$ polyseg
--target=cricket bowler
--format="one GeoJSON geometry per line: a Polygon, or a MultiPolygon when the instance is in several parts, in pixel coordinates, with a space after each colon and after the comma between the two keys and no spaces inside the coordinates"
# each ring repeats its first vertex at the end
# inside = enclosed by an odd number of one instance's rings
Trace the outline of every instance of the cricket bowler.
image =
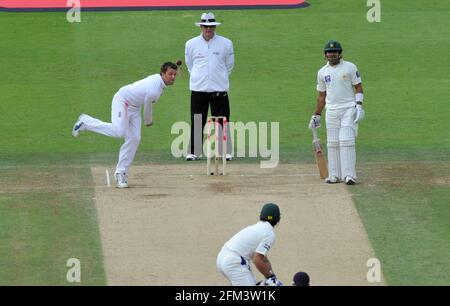
{"type": "Polygon", "coordinates": [[[114,176],[116,180],[118,188],[128,188],[128,171],[133,161],[139,144],[141,139],[141,110],[144,105],[144,118],[146,126],[151,126],[153,123],[152,109],[154,104],[160,97],[163,93],[166,87],[174,84],[177,73],[178,66],[171,62],[166,62],[161,66],[160,73],[151,75],[146,78],[120,88],[118,92],[114,95],[112,102],[111,123],[104,122],[85,114],[80,115],[72,130],[72,135],[77,138],[81,131],[85,130],[116,138],[124,138],[124,142],[120,149],[119,157],[114,176]]]}

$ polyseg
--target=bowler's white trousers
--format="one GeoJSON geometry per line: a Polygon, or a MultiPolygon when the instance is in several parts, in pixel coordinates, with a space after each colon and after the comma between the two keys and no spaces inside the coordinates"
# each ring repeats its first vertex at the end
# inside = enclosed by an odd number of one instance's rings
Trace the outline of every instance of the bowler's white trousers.
{"type": "Polygon", "coordinates": [[[135,154],[139,145],[141,137],[141,114],[140,107],[135,107],[131,105],[123,98],[117,94],[113,97],[112,104],[111,123],[104,122],[85,114],[81,119],[84,123],[87,130],[97,133],[116,138],[124,138],[125,141],[120,149],[119,158],[116,168],[116,173],[121,173],[128,174],[129,168],[134,160],[135,154]]]}
{"type": "Polygon", "coordinates": [[[235,252],[229,249],[225,245],[223,247],[218,255],[216,264],[218,269],[230,282],[232,286],[256,286],[256,280],[251,270],[249,260],[244,258],[235,252]]]}

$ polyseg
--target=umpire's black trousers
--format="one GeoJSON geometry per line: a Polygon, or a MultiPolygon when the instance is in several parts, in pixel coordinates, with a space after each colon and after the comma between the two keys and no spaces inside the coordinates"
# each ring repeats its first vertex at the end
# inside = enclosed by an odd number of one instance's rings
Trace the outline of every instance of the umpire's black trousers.
{"type": "MultiPolygon", "coordinates": [[[[211,116],[226,116],[228,123],[230,120],[230,110],[228,92],[201,92],[191,91],[191,136],[190,140],[189,153],[199,156],[202,154],[203,142],[203,131],[208,115],[209,106],[211,106],[211,116]],[[201,114],[201,130],[199,126],[200,122],[199,117],[201,114]]],[[[227,153],[231,153],[231,137],[228,137],[227,146],[227,153]]]]}

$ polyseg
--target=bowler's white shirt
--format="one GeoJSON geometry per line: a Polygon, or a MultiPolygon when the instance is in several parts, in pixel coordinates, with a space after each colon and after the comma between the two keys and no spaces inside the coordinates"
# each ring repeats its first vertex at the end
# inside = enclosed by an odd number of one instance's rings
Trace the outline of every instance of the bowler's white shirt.
{"type": "Polygon", "coordinates": [[[356,104],[355,95],[353,86],[362,82],[356,66],[352,63],[341,59],[340,64],[333,66],[328,63],[318,71],[317,80],[317,91],[326,92],[326,108],[330,110],[352,107],[356,104]]]}
{"type": "Polygon", "coordinates": [[[185,62],[190,74],[190,90],[195,91],[204,92],[229,91],[229,77],[234,65],[234,54],[232,41],[216,34],[207,42],[202,35],[193,38],[187,41],[185,47],[185,62]]]}
{"type": "Polygon", "coordinates": [[[248,260],[252,258],[255,252],[264,255],[266,255],[275,242],[275,234],[274,230],[272,226],[269,222],[265,221],[261,221],[245,228],[236,234],[227,242],[225,244],[226,247],[231,250],[248,260]]]}
{"type": "Polygon", "coordinates": [[[150,104],[158,100],[162,94],[166,86],[160,74],[154,74],[143,79],[122,87],[117,93],[128,102],[130,106],[139,107],[146,103],[150,104]]]}

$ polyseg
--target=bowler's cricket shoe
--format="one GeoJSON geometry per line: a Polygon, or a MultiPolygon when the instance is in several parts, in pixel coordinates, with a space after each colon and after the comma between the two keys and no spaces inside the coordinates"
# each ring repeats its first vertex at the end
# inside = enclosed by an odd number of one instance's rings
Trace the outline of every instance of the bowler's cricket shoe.
{"type": "Polygon", "coordinates": [[[124,173],[115,173],[115,175],[114,176],[117,183],[117,188],[128,188],[129,186],[128,187],[127,175],[124,173]]]}
{"type": "Polygon", "coordinates": [[[350,176],[346,176],[345,181],[346,184],[349,185],[355,185],[356,183],[356,179],[350,176]]]}
{"type": "Polygon", "coordinates": [[[76,123],[74,125],[72,131],[72,135],[75,137],[79,137],[80,132],[86,129],[85,123],[83,122],[81,118],[82,118],[83,114],[81,114],[78,119],[76,123]]]}
{"type": "Polygon", "coordinates": [[[340,182],[339,178],[338,178],[335,176],[331,176],[325,179],[325,181],[326,183],[331,184],[335,184],[340,182]]]}
{"type": "Polygon", "coordinates": [[[226,159],[227,161],[231,161],[233,159],[231,154],[226,154],[226,159]]]}

